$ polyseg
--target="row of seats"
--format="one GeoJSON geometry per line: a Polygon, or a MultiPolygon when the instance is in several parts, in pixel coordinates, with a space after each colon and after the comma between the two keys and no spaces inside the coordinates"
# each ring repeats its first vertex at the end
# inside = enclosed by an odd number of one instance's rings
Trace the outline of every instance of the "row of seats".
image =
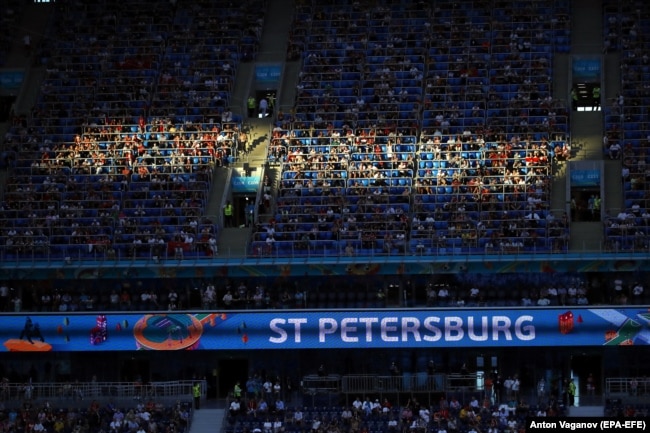
{"type": "Polygon", "coordinates": [[[282,162],[275,220],[261,228],[262,234],[254,236],[251,253],[258,255],[310,254],[347,255],[411,254],[486,252],[565,251],[568,239],[568,223],[562,214],[551,212],[548,206],[550,165],[557,143],[544,140],[515,139],[487,142],[480,136],[423,135],[419,137],[387,135],[381,130],[285,131],[276,127],[274,141],[284,144],[269,147],[273,157],[282,162]],[[402,233],[397,239],[384,239],[383,229],[402,233]],[[263,232],[273,230],[270,241],[263,232]],[[374,237],[372,242],[363,241],[369,236],[374,237]]]}
{"type": "Polygon", "coordinates": [[[650,196],[648,192],[648,182],[650,178],[650,144],[648,140],[650,128],[645,120],[650,112],[650,96],[646,83],[650,73],[650,60],[645,53],[650,46],[641,35],[650,30],[650,10],[645,3],[637,2],[626,4],[606,0],[603,10],[603,39],[606,52],[620,52],[621,72],[621,92],[603,108],[607,140],[604,157],[622,160],[623,170],[622,175],[623,201],[619,215],[610,215],[604,222],[605,235],[607,248],[613,251],[647,251],[650,245],[647,239],[647,215],[650,208],[650,196]]]}
{"type": "Polygon", "coordinates": [[[499,249],[564,251],[568,238],[567,224],[562,222],[562,215],[550,212],[550,166],[557,150],[565,160],[568,114],[563,103],[552,98],[553,53],[569,51],[569,2],[559,1],[548,3],[524,2],[513,5],[468,1],[433,6],[400,0],[387,5],[359,4],[345,17],[340,12],[342,5],[309,3],[298,6],[291,43],[301,48],[303,61],[296,103],[291,116],[283,115],[269,148],[269,160],[281,163],[277,222],[285,231],[287,224],[297,230],[265,244],[254,238],[252,254],[312,254],[317,250],[351,255],[413,252],[460,251],[499,249]],[[400,248],[370,248],[362,242],[367,225],[380,218],[387,228],[405,231],[400,248]],[[333,208],[327,223],[319,223],[323,205],[333,208]],[[508,228],[517,218],[527,222],[512,232],[508,228]],[[368,195],[368,203],[358,207],[359,198],[368,195]],[[345,239],[341,231],[350,230],[352,239],[345,239]],[[424,221],[436,213],[434,225],[424,221]],[[520,232],[530,239],[515,238],[520,232]]]}
{"type": "Polygon", "coordinates": [[[210,248],[209,242],[217,236],[215,222],[202,218],[211,184],[211,170],[199,170],[176,174],[163,172],[149,176],[121,174],[80,174],[59,170],[25,167],[19,165],[15,171],[15,176],[9,179],[1,213],[4,223],[0,243],[6,256],[98,258],[143,257],[190,254],[199,256],[212,255],[217,251],[210,248]]]}
{"type": "Polygon", "coordinates": [[[265,0],[250,0],[231,5],[180,0],[172,5],[136,1],[115,5],[106,11],[105,5],[93,4],[78,8],[57,4],[51,33],[38,55],[46,74],[30,119],[14,119],[1,160],[13,168],[0,213],[4,224],[0,239],[3,257],[94,259],[129,257],[208,257],[216,254],[216,221],[204,217],[214,167],[233,162],[240,145],[241,121],[229,111],[233,80],[240,63],[255,59],[266,9],[265,0]]]}
{"type": "MultiPolygon", "coordinates": [[[[516,430],[523,426],[528,417],[549,417],[554,420],[565,413],[564,405],[554,400],[544,403],[530,405],[526,401],[496,404],[485,398],[478,392],[468,392],[462,396],[452,396],[430,405],[420,402],[413,396],[406,405],[391,404],[388,398],[376,401],[377,409],[365,412],[362,405],[374,405],[374,400],[357,402],[361,407],[346,406],[333,406],[326,401],[326,396],[314,396],[312,404],[305,400],[303,407],[290,408],[279,413],[269,409],[266,414],[256,410],[248,410],[247,405],[254,405],[255,402],[244,401],[239,412],[231,413],[224,421],[225,433],[241,433],[249,431],[258,431],[268,433],[276,431],[301,432],[306,430],[317,431],[337,430],[347,428],[372,433],[395,433],[401,431],[409,431],[425,433],[451,430],[465,433],[476,431],[507,431],[516,430]],[[351,418],[344,419],[343,411],[350,411],[351,418]],[[470,408],[471,400],[479,407],[470,408]],[[295,422],[296,413],[299,413],[299,421],[295,422]],[[280,424],[275,431],[274,422],[280,424]]],[[[421,379],[425,388],[431,378],[423,371],[421,379]]],[[[409,375],[405,374],[401,376],[405,383],[410,379],[409,375]]]]}
{"type": "MultiPolygon", "coordinates": [[[[567,132],[565,107],[550,100],[551,52],[568,51],[568,5],[562,1],[552,5],[526,5],[524,10],[509,11],[471,2],[464,2],[449,8],[439,7],[434,11],[407,3],[393,6],[388,19],[381,8],[363,10],[358,14],[343,19],[337,16],[337,6],[306,6],[297,14],[296,25],[304,24],[304,15],[309,15],[309,28],[304,29],[304,66],[296,108],[300,119],[318,124],[332,122],[336,128],[347,122],[363,125],[391,120],[398,125],[404,124],[423,109],[423,126],[435,126],[434,118],[458,105],[477,105],[479,110],[471,116],[452,116],[453,132],[460,133],[465,129],[485,124],[487,105],[491,108],[490,117],[504,110],[512,110],[512,117],[522,118],[522,113],[541,101],[538,117],[527,119],[526,130],[567,132]],[[470,25],[470,32],[457,31],[455,26],[470,25]],[[544,121],[549,113],[555,113],[557,119],[544,121]],[[548,21],[539,20],[539,16],[548,16],[548,21]],[[526,39],[533,40],[540,45],[530,44],[526,39]]],[[[509,129],[516,125],[504,125],[509,129]]]]}

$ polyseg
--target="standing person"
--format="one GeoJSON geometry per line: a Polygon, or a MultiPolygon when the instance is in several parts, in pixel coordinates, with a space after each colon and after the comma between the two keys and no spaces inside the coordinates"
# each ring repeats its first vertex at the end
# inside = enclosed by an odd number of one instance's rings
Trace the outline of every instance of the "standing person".
{"type": "Polygon", "coordinates": [[[571,197],[570,205],[571,221],[576,221],[578,216],[578,211],[577,202],[575,198],[576,197],[571,197]]]}
{"type": "Polygon", "coordinates": [[[238,151],[244,154],[248,154],[248,136],[244,131],[240,131],[238,137],[238,151]]]}
{"type": "Polygon", "coordinates": [[[633,377],[630,381],[629,384],[630,395],[632,396],[636,396],[637,395],[638,387],[638,383],[637,379],[633,377]]]}
{"type": "Polygon", "coordinates": [[[227,201],[227,202],[223,209],[224,217],[224,226],[227,227],[232,227],[233,221],[233,206],[230,201],[227,201]]]}
{"type": "Polygon", "coordinates": [[[238,400],[242,397],[242,389],[239,381],[237,381],[234,387],[233,392],[234,398],[238,400]]]}
{"type": "Polygon", "coordinates": [[[511,376],[510,376],[504,381],[503,386],[505,391],[506,399],[510,400],[512,396],[512,386],[514,381],[513,380],[511,376]]]}
{"type": "Polygon", "coordinates": [[[589,198],[588,201],[588,209],[590,216],[589,216],[592,221],[595,219],[595,215],[594,211],[595,209],[595,195],[592,194],[589,198]]]}
{"type": "Polygon", "coordinates": [[[485,400],[487,400],[490,404],[494,404],[493,395],[494,381],[493,376],[488,374],[485,380],[484,384],[485,400]]]}
{"type": "Polygon", "coordinates": [[[597,110],[600,106],[601,95],[601,91],[600,86],[596,85],[592,90],[593,107],[597,110]]]}
{"type": "Polygon", "coordinates": [[[193,397],[194,401],[194,406],[195,410],[199,410],[200,408],[201,388],[201,386],[199,382],[195,382],[192,388],[193,397]]]}
{"type": "Polygon", "coordinates": [[[586,386],[587,392],[588,395],[593,396],[595,393],[595,381],[594,377],[592,373],[589,373],[588,377],[587,378],[587,382],[586,386]]]}
{"type": "Polygon", "coordinates": [[[9,293],[10,291],[8,286],[6,283],[2,283],[1,285],[0,283],[0,311],[4,312],[8,310],[9,302],[10,296],[9,298],[9,293]]]}
{"type": "Polygon", "coordinates": [[[271,113],[273,113],[275,105],[275,94],[271,93],[269,93],[268,95],[267,93],[268,111],[271,113]]]}
{"type": "Polygon", "coordinates": [[[255,117],[255,109],[257,105],[256,98],[252,95],[248,98],[247,102],[248,116],[250,118],[255,117]]]}
{"type": "Polygon", "coordinates": [[[497,374],[496,378],[494,381],[493,385],[494,393],[494,397],[495,403],[499,403],[502,395],[503,387],[503,379],[501,375],[497,374]]]}
{"type": "Polygon", "coordinates": [[[264,394],[264,398],[267,400],[270,400],[273,389],[273,384],[268,378],[263,384],[262,386],[264,394]]]}
{"type": "Polygon", "coordinates": [[[29,56],[31,53],[31,36],[28,34],[27,34],[23,36],[23,43],[25,56],[29,56]]]}
{"type": "Polygon", "coordinates": [[[518,401],[519,397],[520,385],[520,381],[518,377],[519,376],[515,376],[512,382],[512,384],[511,388],[513,397],[515,401],[518,401]]]}
{"type": "Polygon", "coordinates": [[[568,400],[568,406],[575,406],[576,387],[575,383],[573,379],[570,379],[567,390],[568,400]]]}
{"type": "Polygon", "coordinates": [[[267,117],[269,108],[268,101],[264,98],[262,98],[259,103],[259,113],[260,113],[262,118],[263,118],[267,117]]]}
{"type": "Polygon", "coordinates": [[[540,404],[545,401],[546,389],[546,383],[544,378],[543,377],[538,381],[537,388],[538,404],[540,404]]]}
{"type": "Polygon", "coordinates": [[[571,90],[571,94],[572,106],[573,111],[576,111],[578,107],[578,95],[576,90],[574,86],[571,90]]]}
{"type": "Polygon", "coordinates": [[[255,206],[252,200],[247,199],[246,197],[247,203],[247,205],[245,210],[246,214],[246,225],[247,227],[251,227],[253,226],[254,218],[255,206]]]}

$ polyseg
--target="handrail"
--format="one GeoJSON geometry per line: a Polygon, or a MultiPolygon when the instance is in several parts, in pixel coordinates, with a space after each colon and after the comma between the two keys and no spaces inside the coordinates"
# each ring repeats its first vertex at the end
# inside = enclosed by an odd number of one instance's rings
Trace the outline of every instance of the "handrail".
{"type": "Polygon", "coordinates": [[[389,393],[436,392],[467,392],[482,391],[484,387],[484,372],[463,374],[455,373],[450,374],[419,372],[417,373],[403,373],[396,375],[346,375],[342,376],[332,375],[321,376],[311,375],[303,377],[301,384],[304,391],[313,393],[326,392],[341,392],[348,395],[365,396],[369,394],[374,395],[389,393]]]}
{"type": "Polygon", "coordinates": [[[645,396],[650,396],[650,378],[645,376],[641,377],[629,376],[631,377],[611,377],[605,379],[605,390],[604,394],[609,397],[624,396],[628,397],[645,396]]]}
{"type": "Polygon", "coordinates": [[[207,384],[205,380],[156,381],[146,382],[139,381],[129,382],[100,382],[96,381],[86,382],[11,382],[6,379],[0,383],[0,401],[43,400],[54,402],[58,400],[82,400],[86,398],[94,400],[110,400],[122,398],[141,400],[147,400],[191,398],[193,385],[198,382],[201,389],[201,397],[205,398],[207,391],[207,384]]]}

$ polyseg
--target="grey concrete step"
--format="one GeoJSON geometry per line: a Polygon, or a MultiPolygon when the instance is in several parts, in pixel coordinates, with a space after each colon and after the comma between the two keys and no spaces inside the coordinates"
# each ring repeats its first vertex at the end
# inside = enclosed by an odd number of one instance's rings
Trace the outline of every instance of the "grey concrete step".
{"type": "Polygon", "coordinates": [[[225,415],[225,410],[223,409],[206,408],[194,411],[192,422],[189,433],[218,433],[221,429],[225,415]]]}

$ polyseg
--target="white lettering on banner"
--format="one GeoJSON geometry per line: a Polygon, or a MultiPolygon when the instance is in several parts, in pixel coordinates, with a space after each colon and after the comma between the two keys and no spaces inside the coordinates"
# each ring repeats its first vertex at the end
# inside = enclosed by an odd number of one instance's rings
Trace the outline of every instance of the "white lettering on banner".
{"type": "Polygon", "coordinates": [[[462,318],[458,317],[450,316],[452,317],[445,317],[444,321],[445,337],[445,341],[461,341],[464,335],[463,326],[463,322],[462,318]]]}
{"type": "Polygon", "coordinates": [[[356,336],[348,336],[348,333],[357,333],[357,326],[350,325],[358,323],[358,318],[346,318],[341,321],[341,338],[343,342],[349,343],[353,343],[358,342],[359,338],[356,336]]]}
{"type": "Polygon", "coordinates": [[[324,343],[325,341],[325,335],[335,333],[338,327],[336,320],[331,318],[320,318],[319,321],[319,342],[324,343]]]}
{"type": "Polygon", "coordinates": [[[493,323],[492,330],[492,335],[493,333],[492,339],[496,341],[499,340],[499,332],[503,333],[505,340],[510,341],[512,340],[510,329],[511,323],[509,318],[504,316],[494,316],[492,322],[493,323]]]}
{"type": "Polygon", "coordinates": [[[402,341],[409,341],[408,334],[413,334],[413,341],[421,341],[420,330],[419,332],[420,324],[420,320],[414,317],[403,317],[402,320],[402,341]]]}
{"type": "Polygon", "coordinates": [[[359,322],[364,323],[366,327],[366,342],[373,342],[372,325],[374,323],[378,323],[379,319],[375,317],[364,317],[359,319],[359,322]]]}
{"type": "Polygon", "coordinates": [[[440,317],[430,316],[424,319],[424,328],[429,331],[433,335],[424,335],[423,340],[429,342],[434,342],[439,341],[442,337],[442,332],[434,323],[440,323],[440,317]]]}
{"type": "MultiPolygon", "coordinates": [[[[469,316],[465,319],[459,316],[427,316],[422,319],[410,316],[400,317],[345,317],[338,319],[330,317],[318,317],[318,342],[323,343],[339,337],[341,343],[372,343],[377,337],[381,342],[392,343],[424,342],[433,343],[441,341],[450,342],[458,342],[466,339],[473,342],[498,341],[530,341],[536,338],[536,330],[531,315],[523,315],[512,319],[508,316],[497,315],[493,316],[469,316]]],[[[273,335],[268,339],[272,344],[283,344],[291,340],[295,343],[302,343],[302,331],[309,332],[308,318],[273,318],[268,325],[273,335]]]]}
{"type": "Polygon", "coordinates": [[[275,318],[277,319],[272,319],[269,326],[270,326],[271,331],[276,333],[280,336],[276,337],[270,337],[269,340],[272,343],[281,344],[286,342],[288,338],[288,334],[286,330],[278,325],[283,325],[288,323],[294,325],[294,343],[301,343],[301,324],[308,323],[306,318],[291,319],[285,320],[287,319],[275,318]]]}
{"type": "Polygon", "coordinates": [[[388,332],[397,332],[397,326],[389,326],[388,323],[396,323],[399,319],[396,317],[386,317],[381,320],[381,340],[388,342],[396,342],[400,339],[396,336],[388,336],[388,332]]]}
{"type": "Polygon", "coordinates": [[[535,329],[534,325],[530,324],[526,324],[525,322],[533,322],[533,317],[529,315],[524,315],[526,316],[521,316],[516,319],[514,329],[515,327],[515,334],[517,338],[523,341],[529,341],[535,339],[535,329]]]}
{"type": "Polygon", "coordinates": [[[480,335],[476,333],[476,331],[474,323],[475,319],[473,316],[468,316],[468,335],[470,340],[475,341],[487,341],[488,337],[488,331],[487,333],[488,323],[488,318],[482,315],[480,323],[481,324],[480,329],[480,335]]]}

